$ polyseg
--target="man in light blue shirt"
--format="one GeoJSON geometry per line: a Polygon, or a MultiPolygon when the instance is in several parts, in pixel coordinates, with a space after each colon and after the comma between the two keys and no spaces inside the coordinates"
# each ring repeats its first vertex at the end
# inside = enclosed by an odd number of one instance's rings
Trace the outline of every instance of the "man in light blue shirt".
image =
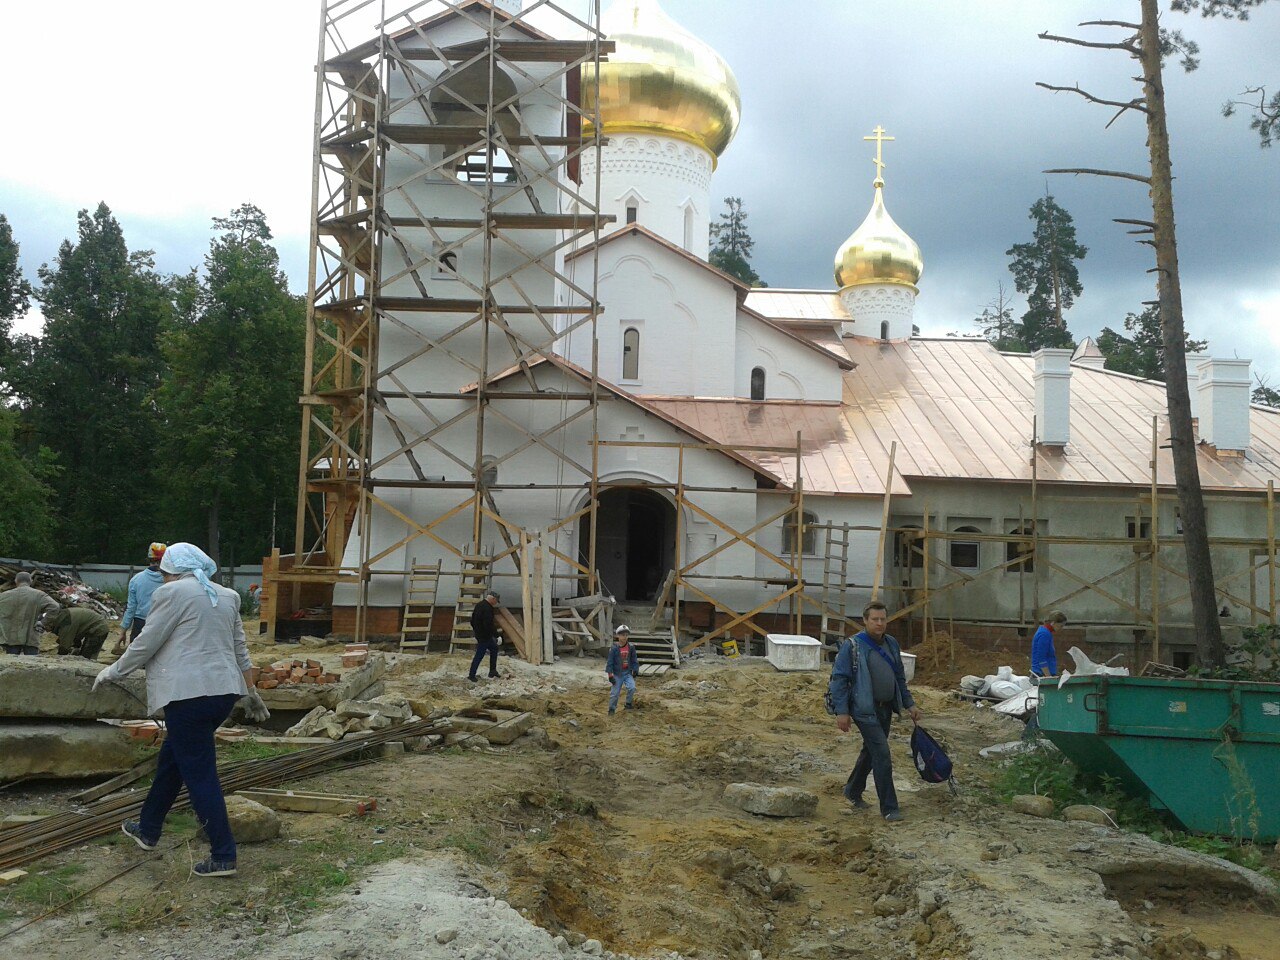
{"type": "Polygon", "coordinates": [[[152,595],[157,587],[163,584],[164,578],[160,570],[160,563],[166,548],[164,543],[152,542],[148,551],[148,567],[131,578],[128,587],[126,608],[121,619],[121,634],[116,646],[115,653],[120,654],[131,640],[136,638],[143,628],[151,606],[152,595]]]}

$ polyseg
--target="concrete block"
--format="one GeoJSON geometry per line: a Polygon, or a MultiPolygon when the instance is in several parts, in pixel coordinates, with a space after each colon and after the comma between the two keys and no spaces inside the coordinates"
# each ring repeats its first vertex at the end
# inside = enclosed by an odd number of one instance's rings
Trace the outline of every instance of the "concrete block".
{"type": "Polygon", "coordinates": [[[270,710],[310,710],[316,706],[323,706],[331,710],[345,700],[370,699],[383,693],[385,688],[378,682],[386,671],[386,658],[377,654],[358,668],[345,672],[336,683],[317,683],[314,677],[309,678],[312,682],[308,684],[281,686],[274,689],[260,691],[263,701],[270,710]]]}
{"type": "Polygon", "coordinates": [[[138,743],[121,727],[93,721],[0,722],[0,781],[27,777],[42,778],[67,778],[112,775],[126,771],[139,761],[138,743]]]}
{"type": "Polygon", "coordinates": [[[95,720],[107,718],[141,720],[147,718],[145,676],[141,671],[116,683],[105,684],[96,692],[92,691],[92,683],[104,666],[77,658],[51,659],[40,657],[6,657],[0,657],[0,717],[95,720]]]}
{"type": "Polygon", "coordinates": [[[237,795],[225,797],[228,816],[233,836],[237,844],[259,842],[277,837],[280,832],[280,817],[275,811],[264,805],[237,795]]]}
{"type": "Polygon", "coordinates": [[[773,634],[766,634],[766,658],[780,671],[818,671],[822,665],[822,644],[815,638],[803,635],[773,634]]]}

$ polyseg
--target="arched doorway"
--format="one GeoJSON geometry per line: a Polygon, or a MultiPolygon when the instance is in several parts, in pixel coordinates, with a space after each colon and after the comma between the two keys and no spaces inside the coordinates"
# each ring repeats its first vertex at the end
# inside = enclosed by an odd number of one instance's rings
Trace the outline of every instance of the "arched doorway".
{"type": "MultiPolygon", "coordinates": [[[[601,492],[597,516],[597,570],[605,591],[614,595],[619,601],[642,602],[653,601],[674,561],[676,518],[674,506],[659,494],[643,488],[613,488],[601,492]]],[[[589,523],[585,519],[580,526],[580,551],[584,558],[588,556],[589,523]]]]}

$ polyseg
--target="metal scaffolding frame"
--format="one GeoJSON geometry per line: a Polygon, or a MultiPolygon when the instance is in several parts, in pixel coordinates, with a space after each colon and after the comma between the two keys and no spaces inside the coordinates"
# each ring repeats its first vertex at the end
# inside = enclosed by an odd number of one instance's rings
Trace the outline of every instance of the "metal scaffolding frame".
{"type": "Polygon", "coordinates": [[[378,574],[406,575],[378,563],[419,537],[460,560],[468,550],[437,533],[442,523],[468,515],[473,546],[496,529],[518,567],[520,554],[500,510],[501,487],[486,481],[486,472],[532,448],[552,452],[590,492],[586,508],[573,516],[590,523],[591,554],[580,568],[594,587],[598,478],[594,444],[589,462],[565,454],[555,443],[570,424],[586,419],[595,438],[600,392],[595,354],[579,388],[547,392],[532,371],[576,330],[596,339],[598,267],[578,282],[563,270],[563,252],[583,244],[595,245],[609,217],[601,215],[598,179],[582,188],[580,159],[601,146],[599,117],[585,112],[583,90],[598,82],[600,62],[613,47],[599,32],[599,0],[591,0],[585,20],[551,0],[511,13],[479,0],[421,0],[389,14],[386,0],[322,0],[317,67],[312,206],[313,212],[295,550],[293,568],[276,572],[276,584],[293,583],[295,607],[303,583],[357,585],[356,636],[367,636],[370,579],[378,574]],[[456,490],[461,497],[431,517],[409,517],[387,493],[405,488],[456,490]],[[426,389],[404,368],[424,361],[449,364],[473,378],[466,390],[426,389]],[[475,215],[460,217],[421,201],[442,183],[473,206],[475,215]],[[539,131],[523,110],[529,97],[557,107],[564,129],[539,131]],[[504,406],[535,403],[554,414],[553,424],[530,429],[504,406]],[[369,534],[377,517],[390,517],[408,531],[393,542],[373,546],[369,534]],[[522,435],[511,450],[485,451],[487,422],[522,435]],[[432,27],[450,18],[475,38],[442,46],[432,27]],[[466,423],[474,426],[474,449],[462,452],[442,434],[466,423]],[[540,24],[555,19],[574,40],[554,40],[528,20],[536,10],[540,24]],[[456,270],[459,254],[480,247],[479,271],[456,270]],[[386,336],[409,337],[413,349],[395,354],[379,347],[386,336]],[[431,280],[442,275],[459,283],[463,295],[442,296],[431,280]],[[556,304],[530,287],[570,291],[573,305],[556,304]],[[513,370],[526,381],[522,391],[491,389],[513,370]],[[359,562],[343,562],[352,535],[361,535],[359,562]],[[390,449],[375,449],[375,433],[395,439],[390,449]]]}

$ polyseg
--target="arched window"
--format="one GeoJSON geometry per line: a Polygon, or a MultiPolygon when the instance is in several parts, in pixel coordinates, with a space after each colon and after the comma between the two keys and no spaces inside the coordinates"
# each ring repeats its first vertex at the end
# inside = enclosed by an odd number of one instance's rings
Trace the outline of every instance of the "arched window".
{"type": "Polygon", "coordinates": [[[750,399],[756,401],[761,401],[765,400],[766,376],[765,370],[761,367],[756,367],[752,369],[750,376],[750,399]]]}
{"type": "Polygon", "coordinates": [[[640,335],[638,328],[630,327],[623,332],[622,378],[625,382],[638,380],[640,335]]]}
{"type": "MultiPolygon", "coordinates": [[[[476,107],[489,99],[491,82],[493,104],[508,103],[496,115],[498,125],[505,138],[515,138],[522,135],[517,105],[513,102],[516,94],[516,86],[511,77],[500,68],[495,68],[492,79],[486,62],[474,62],[450,74],[430,90],[430,112],[437,124],[474,130],[478,141],[487,121],[485,111],[476,107]]],[[[465,182],[483,182],[491,175],[495,182],[513,182],[516,177],[515,163],[503,149],[494,147],[492,155],[485,149],[466,154],[454,163],[454,176],[465,182]]]]}
{"type": "MultiPolygon", "coordinates": [[[[804,556],[811,556],[816,555],[816,539],[817,533],[816,526],[818,519],[816,514],[807,510],[802,512],[802,533],[799,541],[800,545],[800,554],[804,556]]],[[[783,555],[790,555],[793,551],[796,540],[794,514],[790,514],[784,521],[783,532],[782,551],[783,555]]]]}
{"type": "Polygon", "coordinates": [[[638,202],[633,199],[628,201],[626,207],[626,224],[634,224],[638,222],[638,202]]]}
{"type": "Polygon", "coordinates": [[[887,320],[881,322],[880,331],[880,338],[883,340],[889,340],[889,323],[887,320]]]}
{"type": "MultiPolygon", "coordinates": [[[[952,539],[950,543],[949,556],[949,562],[952,567],[959,569],[978,569],[980,565],[980,542],[952,539]]],[[[956,528],[955,533],[981,533],[982,531],[973,526],[961,526],[956,528]]]]}
{"type": "Polygon", "coordinates": [[[693,242],[694,212],[692,206],[686,206],[684,212],[684,246],[687,251],[691,251],[693,242]]]}
{"type": "Polygon", "coordinates": [[[443,279],[458,279],[457,273],[458,265],[458,256],[457,251],[450,250],[440,254],[436,272],[437,276],[443,279]]]}
{"type": "Polygon", "coordinates": [[[1014,561],[1021,557],[1021,561],[1017,563],[1011,563],[1007,569],[1013,572],[1030,573],[1034,571],[1034,554],[1028,552],[1031,546],[1030,539],[1034,528],[1030,523],[1022,526],[1016,526],[1008,532],[1011,536],[1028,538],[1024,540],[1013,540],[1006,542],[1005,555],[1006,562],[1014,561]]]}

